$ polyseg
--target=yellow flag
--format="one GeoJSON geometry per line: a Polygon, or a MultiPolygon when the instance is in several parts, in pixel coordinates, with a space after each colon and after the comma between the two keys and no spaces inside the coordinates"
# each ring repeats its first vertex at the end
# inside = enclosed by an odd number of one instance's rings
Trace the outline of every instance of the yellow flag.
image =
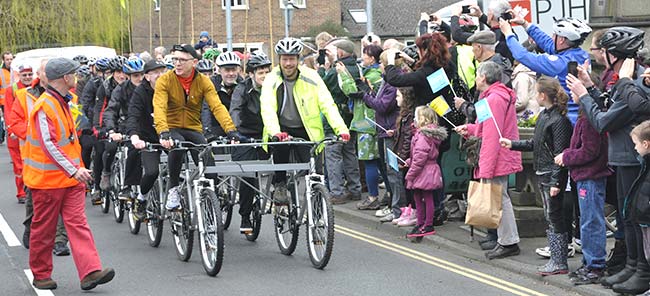
{"type": "Polygon", "coordinates": [[[450,107],[442,96],[439,96],[432,101],[431,101],[429,105],[439,116],[443,116],[450,112],[451,108],[450,107]]]}

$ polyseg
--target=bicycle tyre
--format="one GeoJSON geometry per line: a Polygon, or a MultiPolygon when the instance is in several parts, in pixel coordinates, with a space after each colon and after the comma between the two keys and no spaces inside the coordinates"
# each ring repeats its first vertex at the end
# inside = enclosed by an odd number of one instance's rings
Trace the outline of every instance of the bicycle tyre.
{"type": "Polygon", "coordinates": [[[180,201],[182,209],[179,211],[172,212],[170,220],[175,248],[179,260],[186,262],[191,258],[193,246],[194,232],[192,228],[190,214],[188,211],[187,197],[184,188],[181,194],[182,197],[180,201]]]}
{"type": "Polygon", "coordinates": [[[149,192],[147,196],[146,217],[146,221],[149,245],[152,247],[159,247],[162,237],[164,221],[164,210],[160,202],[160,198],[159,181],[156,179],[152,188],[149,192]]]}
{"type": "Polygon", "coordinates": [[[286,190],[290,197],[291,204],[287,206],[279,206],[273,205],[274,209],[274,224],[276,241],[280,250],[283,255],[291,255],[295,251],[299,234],[299,226],[297,223],[297,210],[291,205],[295,205],[295,200],[292,190],[286,190]]]}
{"type": "Polygon", "coordinates": [[[136,200],[133,200],[127,203],[128,211],[127,216],[127,220],[129,227],[131,233],[135,235],[139,233],[141,225],[141,221],[137,220],[134,215],[134,208],[136,200]]]}
{"type": "Polygon", "coordinates": [[[331,257],[334,243],[334,215],[332,206],[327,189],[321,184],[315,184],[312,188],[312,200],[311,207],[313,216],[308,218],[313,220],[306,226],[306,234],[307,248],[310,259],[314,267],[318,269],[322,269],[326,267],[331,257]]]}
{"type": "Polygon", "coordinates": [[[102,213],[107,214],[109,211],[110,207],[110,203],[111,199],[110,196],[109,191],[107,191],[101,190],[100,193],[102,203],[101,204],[101,209],[102,213]]]}
{"type": "Polygon", "coordinates": [[[223,225],[220,212],[219,199],[213,190],[205,189],[201,193],[201,204],[200,209],[202,216],[204,232],[200,232],[199,236],[202,264],[206,272],[210,276],[216,276],[221,269],[223,263],[224,249],[224,240],[223,225]]]}
{"type": "Polygon", "coordinates": [[[111,198],[113,203],[113,212],[115,220],[118,223],[122,223],[124,219],[124,201],[118,199],[115,192],[111,190],[110,193],[111,198]]]}
{"type": "Polygon", "coordinates": [[[251,242],[256,241],[259,235],[261,229],[262,219],[262,214],[261,203],[259,198],[256,198],[252,206],[252,212],[251,210],[253,231],[245,235],[246,239],[251,242]]]}
{"type": "Polygon", "coordinates": [[[222,219],[222,223],[224,230],[228,230],[229,226],[230,226],[233,214],[233,206],[231,202],[227,200],[224,200],[224,202],[220,210],[222,219]]]}

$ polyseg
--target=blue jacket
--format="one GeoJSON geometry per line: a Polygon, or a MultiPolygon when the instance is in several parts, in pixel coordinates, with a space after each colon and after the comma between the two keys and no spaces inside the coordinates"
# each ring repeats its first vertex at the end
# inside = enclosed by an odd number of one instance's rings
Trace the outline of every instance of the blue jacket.
{"type": "MultiPolygon", "coordinates": [[[[533,38],[539,47],[547,53],[540,54],[529,52],[520,44],[515,35],[510,35],[506,37],[507,44],[515,59],[535,72],[544,75],[557,78],[562,86],[569,95],[570,91],[566,85],[566,78],[568,71],[568,62],[574,61],[579,64],[583,64],[585,60],[589,59],[589,54],[581,48],[571,48],[560,52],[556,52],[554,39],[543,32],[540,28],[531,23],[527,30],[528,35],[533,38]]],[[[577,120],[579,106],[570,100],[568,104],[568,117],[574,125],[577,120]]]]}

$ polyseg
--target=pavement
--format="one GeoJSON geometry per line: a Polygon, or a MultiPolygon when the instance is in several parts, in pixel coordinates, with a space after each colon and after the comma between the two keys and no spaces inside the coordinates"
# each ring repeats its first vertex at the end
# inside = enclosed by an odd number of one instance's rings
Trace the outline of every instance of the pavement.
{"type": "MultiPolygon", "coordinates": [[[[434,248],[445,250],[473,261],[481,262],[493,268],[503,269],[539,281],[545,285],[552,285],[580,295],[616,295],[611,289],[606,289],[600,285],[587,285],[575,286],[569,279],[567,275],[559,275],[542,277],[536,273],[536,268],[544,264],[548,261],[535,253],[535,248],[547,246],[547,241],[546,237],[530,238],[522,238],[519,244],[521,255],[501,259],[489,260],[485,258],[485,251],[481,250],[476,240],[486,235],[475,229],[474,241],[470,235],[470,228],[462,222],[454,221],[447,221],[444,225],[436,227],[436,234],[425,237],[421,243],[434,248]]],[[[389,223],[381,223],[378,218],[374,216],[374,211],[362,211],[356,209],[356,202],[349,202],[345,204],[334,206],[336,217],[365,227],[372,230],[388,233],[400,237],[405,238],[411,227],[398,227],[389,223]]],[[[577,253],[574,257],[569,259],[570,272],[581,266],[582,254],[577,253]]],[[[613,239],[608,239],[608,251],[613,245],[613,239]]]]}

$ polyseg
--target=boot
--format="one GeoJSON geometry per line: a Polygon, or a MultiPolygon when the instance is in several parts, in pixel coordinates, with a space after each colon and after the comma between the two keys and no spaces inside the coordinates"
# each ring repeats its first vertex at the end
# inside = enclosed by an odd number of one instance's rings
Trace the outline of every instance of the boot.
{"type": "Polygon", "coordinates": [[[607,288],[611,288],[615,284],[621,283],[625,281],[631,277],[636,271],[636,267],[637,263],[636,261],[628,257],[626,261],[625,267],[619,272],[613,275],[606,277],[601,280],[601,284],[607,288]]]}
{"type": "Polygon", "coordinates": [[[627,253],[626,248],[625,240],[616,240],[615,243],[614,248],[611,249],[606,263],[606,272],[610,275],[614,275],[623,269],[625,265],[626,253],[627,253]]]}
{"type": "Polygon", "coordinates": [[[624,294],[634,294],[632,295],[640,294],[644,292],[650,288],[649,281],[650,283],[650,267],[646,260],[639,260],[636,267],[636,272],[628,279],[624,282],[612,285],[614,292],[624,294]]]}
{"type": "Polygon", "coordinates": [[[567,233],[555,233],[547,230],[547,235],[551,256],[547,264],[539,268],[538,269],[538,273],[543,276],[553,275],[558,274],[568,274],[567,255],[567,246],[569,237],[567,233]]]}

